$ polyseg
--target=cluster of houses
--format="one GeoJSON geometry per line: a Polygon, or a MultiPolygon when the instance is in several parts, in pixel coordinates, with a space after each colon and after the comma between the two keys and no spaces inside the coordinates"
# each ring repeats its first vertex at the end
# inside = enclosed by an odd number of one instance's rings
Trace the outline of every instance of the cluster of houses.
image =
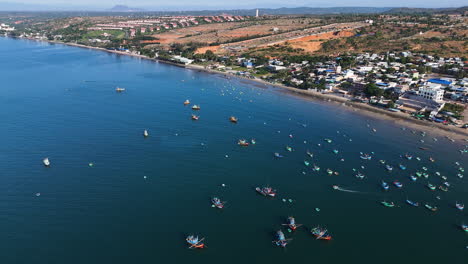
{"type": "Polygon", "coordinates": [[[216,23],[240,21],[245,20],[245,17],[241,16],[222,15],[218,16],[165,16],[156,18],[122,21],[111,23],[105,23],[97,24],[86,29],[93,31],[108,30],[129,30],[131,37],[135,36],[137,31],[139,31],[143,34],[147,32],[152,32],[192,26],[196,26],[202,23],[216,23]]]}
{"type": "MultiPolygon", "coordinates": [[[[338,58],[325,62],[310,63],[306,60],[299,63],[289,63],[276,59],[270,59],[266,65],[255,65],[255,59],[237,58],[237,63],[253,72],[259,68],[265,68],[271,73],[264,76],[263,78],[272,82],[284,83],[285,79],[277,79],[275,73],[282,71],[288,74],[288,83],[298,87],[317,91],[317,86],[303,87],[304,82],[311,83],[324,83],[319,92],[334,94],[354,100],[372,103],[383,106],[392,105],[391,110],[417,114],[418,113],[430,113],[429,117],[436,118],[446,102],[465,104],[468,100],[468,78],[458,80],[452,77],[442,77],[447,75],[420,72],[418,68],[422,67],[426,68],[431,67],[434,71],[447,64],[451,65],[451,70],[466,71],[465,62],[460,58],[437,58],[421,54],[413,54],[409,52],[400,53],[372,54],[360,54],[354,57],[356,66],[345,68],[341,66],[338,58]],[[393,96],[389,99],[378,97],[365,98],[365,88],[370,82],[374,83],[376,87],[393,96]]],[[[208,67],[226,70],[223,65],[218,63],[208,67]]],[[[239,75],[249,76],[249,70],[235,73],[239,75]]]]}
{"type": "Polygon", "coordinates": [[[15,28],[6,24],[2,23],[0,25],[0,31],[3,31],[10,32],[15,30],[15,28]]]}

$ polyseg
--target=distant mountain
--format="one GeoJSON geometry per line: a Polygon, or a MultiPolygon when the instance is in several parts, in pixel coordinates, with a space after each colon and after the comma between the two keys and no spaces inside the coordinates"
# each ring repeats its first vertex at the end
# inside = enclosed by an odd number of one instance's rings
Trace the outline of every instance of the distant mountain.
{"type": "Polygon", "coordinates": [[[434,14],[434,13],[441,14],[453,14],[457,13],[462,14],[466,12],[468,12],[468,6],[463,6],[465,7],[453,8],[404,8],[406,7],[399,8],[393,8],[389,10],[385,11],[385,13],[396,14],[398,13],[403,14],[419,13],[434,14]]]}
{"type": "Polygon", "coordinates": [[[115,12],[143,12],[146,10],[139,8],[131,8],[125,5],[115,5],[115,6],[108,10],[108,11],[115,12]]]}

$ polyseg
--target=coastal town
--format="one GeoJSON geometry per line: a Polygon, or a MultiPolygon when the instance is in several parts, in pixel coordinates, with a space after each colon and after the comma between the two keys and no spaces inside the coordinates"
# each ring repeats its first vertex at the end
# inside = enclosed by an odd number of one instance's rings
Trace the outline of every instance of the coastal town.
{"type": "Polygon", "coordinates": [[[468,100],[468,84],[466,48],[466,11],[423,16],[399,15],[375,15],[369,14],[351,17],[341,16],[273,16],[259,13],[258,8],[255,14],[247,16],[225,14],[212,16],[164,16],[132,18],[118,17],[63,18],[44,21],[38,21],[25,19],[14,21],[12,26],[2,23],[0,30],[6,36],[62,43],[102,49],[107,51],[163,61],[186,67],[240,77],[275,85],[298,89],[312,95],[328,95],[327,99],[364,104],[382,110],[453,127],[468,128],[466,108],[468,100]],[[438,41],[442,45],[462,45],[458,48],[445,46],[444,52],[420,48],[421,43],[438,41]],[[380,47],[386,43],[399,41],[410,38],[415,47],[406,42],[405,46],[382,51],[380,47]],[[390,40],[380,37],[388,26],[400,30],[400,35],[388,36],[390,40]],[[376,41],[375,47],[359,48],[359,41],[376,41]],[[354,45],[344,51],[336,52],[343,46],[343,42],[354,45]]]}

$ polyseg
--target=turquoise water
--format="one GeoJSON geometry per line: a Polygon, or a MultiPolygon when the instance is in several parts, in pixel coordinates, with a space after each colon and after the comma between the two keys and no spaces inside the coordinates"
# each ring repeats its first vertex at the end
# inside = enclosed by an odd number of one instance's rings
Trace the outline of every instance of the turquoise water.
{"type": "Polygon", "coordinates": [[[388,121],[370,118],[334,104],[305,100],[270,87],[249,82],[98,51],[20,40],[0,38],[0,70],[2,78],[0,100],[0,253],[1,263],[181,263],[188,260],[194,263],[396,263],[463,263],[468,257],[468,235],[459,227],[462,222],[468,223],[467,213],[454,208],[455,201],[468,202],[466,178],[458,179],[456,161],[465,166],[466,157],[459,153],[462,142],[454,143],[429,132],[425,137],[388,121]],[[206,238],[206,250],[189,250],[184,239],[187,234],[198,234],[206,238]],[[316,225],[326,226],[334,238],[328,242],[315,240],[308,231],[316,225]],[[281,228],[292,240],[285,250],[272,245],[274,233],[281,228]],[[278,197],[271,200],[256,194],[253,188],[269,184],[278,191],[278,197]],[[430,182],[439,186],[443,181],[434,171],[446,176],[451,184],[448,192],[429,190],[425,185],[430,182]],[[289,215],[305,226],[291,234],[281,225],[289,215]],[[422,207],[411,207],[404,202],[408,198],[422,203],[427,202],[439,206],[439,211],[434,213],[422,207]],[[187,99],[201,106],[199,121],[192,121],[190,107],[182,104],[187,99]],[[427,166],[430,177],[411,182],[409,175],[427,166]],[[228,202],[223,210],[211,208],[209,199],[215,195],[228,202]],[[385,193],[380,186],[381,179],[390,183],[399,179],[404,185],[401,190],[393,186],[385,193]],[[244,148],[236,144],[239,138],[256,139],[258,144],[244,148]],[[371,161],[360,160],[358,152],[375,153],[371,161]],[[394,170],[388,173],[379,162],[380,158],[393,165],[394,170]],[[405,152],[420,157],[421,161],[400,159],[405,152]],[[399,207],[387,208],[378,204],[384,200],[395,202],[399,207]],[[304,159],[321,167],[320,173],[303,164],[304,159]],[[367,176],[362,180],[356,179],[353,167],[367,176]],[[42,164],[43,157],[48,157],[53,165],[46,169],[42,164]],[[334,184],[355,192],[336,191],[330,187],[334,184]],[[326,176],[326,168],[338,171],[340,175],[326,176]],[[227,121],[232,114],[240,119],[237,125],[227,121]],[[273,152],[280,152],[285,158],[275,160],[273,152]],[[123,93],[115,93],[116,86],[127,88],[123,93]],[[409,167],[404,172],[397,167],[400,163],[409,167]],[[306,149],[315,154],[313,159],[305,155],[306,149]],[[147,139],[142,136],[144,128],[151,134],[147,139]],[[294,148],[293,152],[285,151],[286,144],[294,148]],[[332,143],[325,143],[324,138],[333,139],[332,143]],[[283,197],[294,202],[282,202],[283,197]]]}

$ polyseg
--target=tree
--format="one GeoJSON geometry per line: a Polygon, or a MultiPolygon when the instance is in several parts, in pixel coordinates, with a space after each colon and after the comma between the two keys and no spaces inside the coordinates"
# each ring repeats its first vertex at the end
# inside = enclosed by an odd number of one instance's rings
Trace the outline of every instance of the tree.
{"type": "Polygon", "coordinates": [[[384,91],[377,86],[376,84],[372,83],[368,83],[365,87],[363,91],[368,97],[375,96],[379,97],[383,95],[384,91]]]}

